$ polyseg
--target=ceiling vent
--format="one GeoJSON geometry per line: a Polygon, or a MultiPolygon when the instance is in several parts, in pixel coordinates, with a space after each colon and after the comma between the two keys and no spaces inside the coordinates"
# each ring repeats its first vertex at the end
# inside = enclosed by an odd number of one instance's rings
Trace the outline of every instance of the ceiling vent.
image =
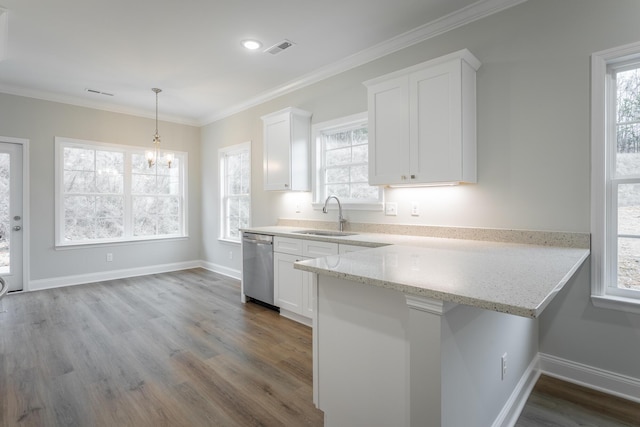
{"type": "Polygon", "coordinates": [[[113,93],[109,93],[93,89],[87,88],[85,90],[90,93],[103,95],[108,96],[114,96],[114,94],[113,93]]]}
{"type": "Polygon", "coordinates": [[[285,39],[286,40],[281,41],[270,47],[265,50],[265,52],[275,55],[293,46],[295,44],[294,43],[290,41],[285,39]]]}

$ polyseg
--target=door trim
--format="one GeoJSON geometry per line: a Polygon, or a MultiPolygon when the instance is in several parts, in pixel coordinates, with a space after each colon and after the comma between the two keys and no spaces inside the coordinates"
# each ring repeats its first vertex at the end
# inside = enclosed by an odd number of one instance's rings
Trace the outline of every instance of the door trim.
{"type": "Polygon", "coordinates": [[[30,260],[29,256],[30,252],[30,201],[29,196],[30,192],[29,173],[29,139],[0,136],[0,142],[17,144],[22,145],[22,153],[23,163],[22,167],[23,207],[22,215],[23,219],[23,252],[22,256],[23,260],[23,287],[21,292],[30,291],[30,260]]]}

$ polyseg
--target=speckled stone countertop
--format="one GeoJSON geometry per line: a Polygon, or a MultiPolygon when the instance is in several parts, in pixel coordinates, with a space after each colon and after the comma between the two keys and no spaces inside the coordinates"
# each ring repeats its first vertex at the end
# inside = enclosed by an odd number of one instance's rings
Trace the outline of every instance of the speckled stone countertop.
{"type": "Polygon", "coordinates": [[[368,247],[361,251],[298,262],[294,268],[306,271],[350,280],[361,283],[397,290],[401,292],[531,318],[537,317],[589,256],[590,251],[586,248],[536,245],[446,238],[365,233],[339,237],[314,236],[296,233],[301,227],[272,226],[244,230],[280,236],[358,245],[368,247]]]}

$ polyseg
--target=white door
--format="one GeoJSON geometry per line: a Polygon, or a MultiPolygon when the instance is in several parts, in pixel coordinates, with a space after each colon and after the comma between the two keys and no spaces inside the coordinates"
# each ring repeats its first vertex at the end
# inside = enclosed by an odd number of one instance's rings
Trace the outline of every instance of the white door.
{"type": "Polygon", "coordinates": [[[9,292],[23,289],[23,195],[22,183],[23,173],[23,148],[21,144],[4,142],[0,138],[0,275],[9,286],[9,292]]]}

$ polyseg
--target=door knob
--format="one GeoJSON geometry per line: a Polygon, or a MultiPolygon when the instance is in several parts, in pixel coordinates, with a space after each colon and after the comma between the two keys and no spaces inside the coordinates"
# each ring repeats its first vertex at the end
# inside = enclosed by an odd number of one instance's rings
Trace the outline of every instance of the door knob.
{"type": "Polygon", "coordinates": [[[19,231],[23,228],[20,226],[14,226],[13,229],[15,231],[19,231]]]}

